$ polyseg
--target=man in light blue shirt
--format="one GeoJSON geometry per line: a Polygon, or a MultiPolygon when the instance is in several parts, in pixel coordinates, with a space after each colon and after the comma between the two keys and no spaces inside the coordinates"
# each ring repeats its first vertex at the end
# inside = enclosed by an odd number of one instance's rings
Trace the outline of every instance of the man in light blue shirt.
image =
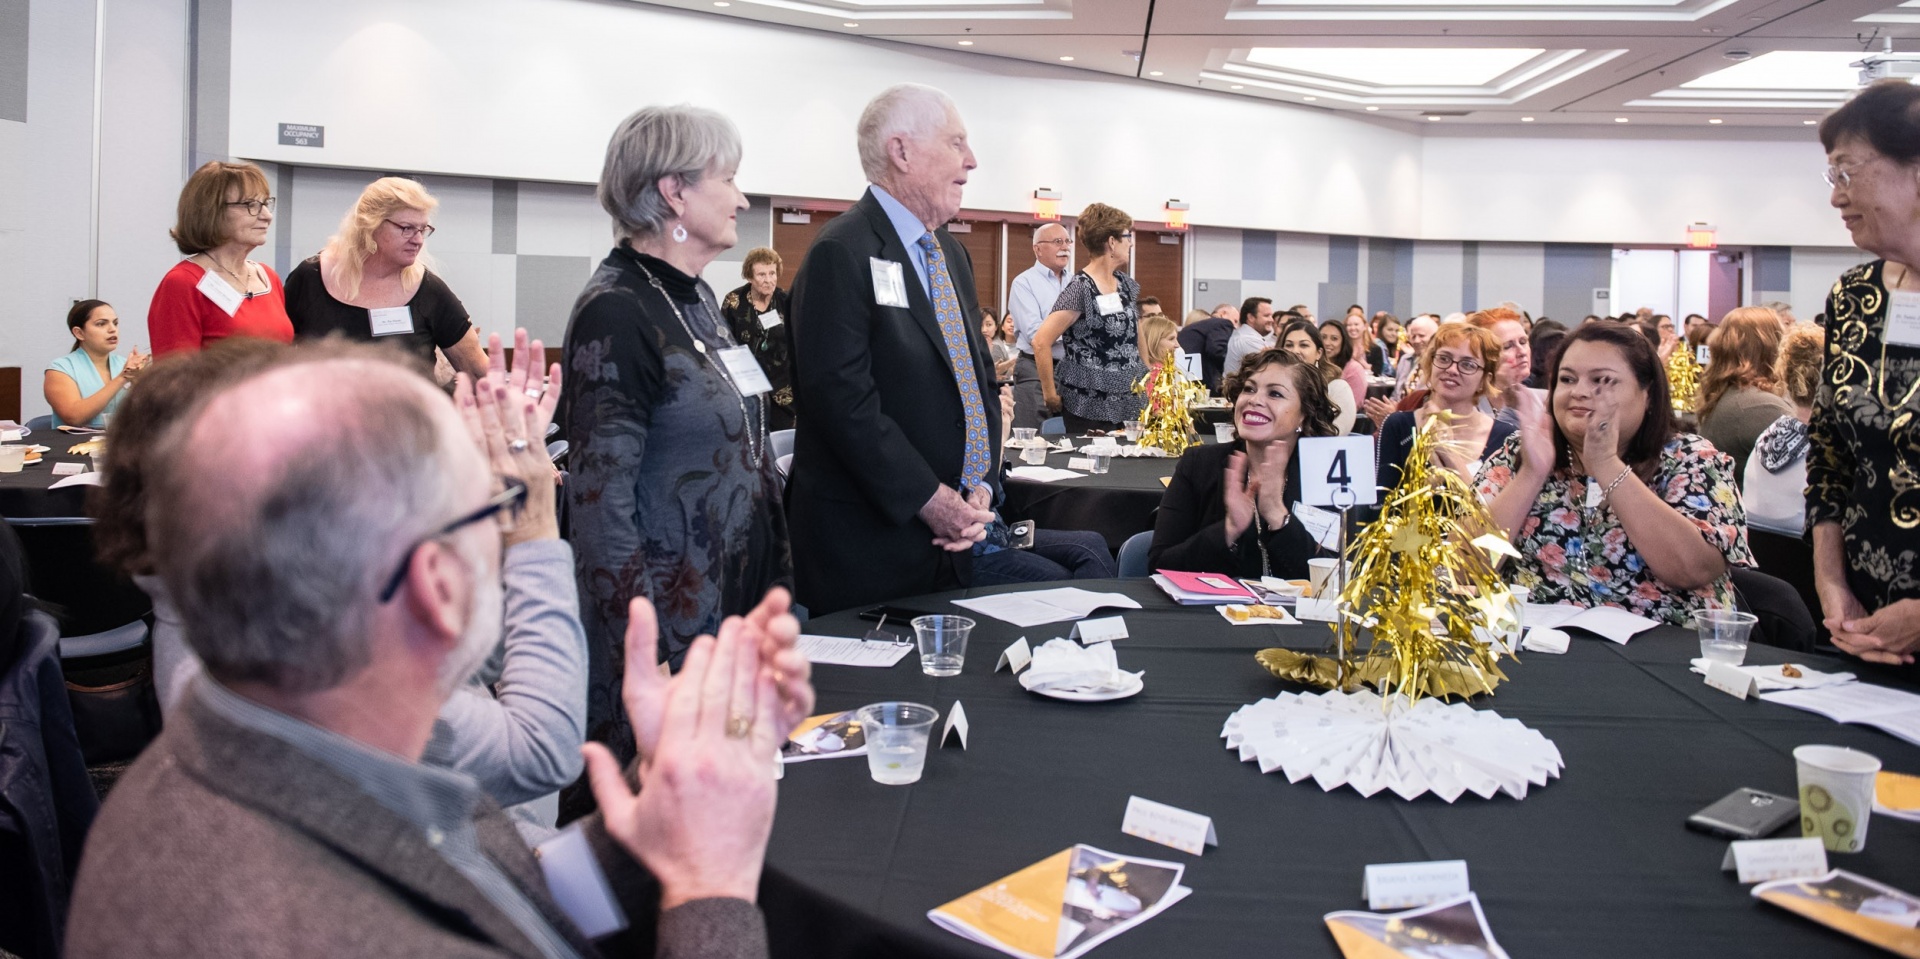
{"type": "MultiPolygon", "coordinates": [[[[1013,280],[1009,296],[1009,310],[1013,315],[1017,333],[1017,347],[1021,355],[1016,361],[1014,388],[1015,413],[1013,423],[1015,427],[1038,428],[1045,417],[1044,396],[1033,354],[1032,337],[1052,310],[1056,300],[1071,278],[1072,242],[1067,230],[1058,223],[1047,223],[1035,230],[1033,244],[1036,263],[1013,280]]],[[[1064,352],[1057,340],[1051,351],[1057,368],[1064,352]]]]}

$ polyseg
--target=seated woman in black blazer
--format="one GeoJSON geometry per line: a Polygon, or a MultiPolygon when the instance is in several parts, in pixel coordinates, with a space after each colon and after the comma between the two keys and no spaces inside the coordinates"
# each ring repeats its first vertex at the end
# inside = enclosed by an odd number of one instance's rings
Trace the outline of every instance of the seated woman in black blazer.
{"type": "Polygon", "coordinates": [[[1154,568],[1221,573],[1243,578],[1270,575],[1292,579],[1308,577],[1307,560],[1332,553],[1323,550],[1292,510],[1301,487],[1294,446],[1301,436],[1335,436],[1334,411],[1319,370],[1281,349],[1268,349],[1250,355],[1225,380],[1225,391],[1234,401],[1235,442],[1191,448],[1178,463],[1159,508],[1149,558],[1154,568]]]}

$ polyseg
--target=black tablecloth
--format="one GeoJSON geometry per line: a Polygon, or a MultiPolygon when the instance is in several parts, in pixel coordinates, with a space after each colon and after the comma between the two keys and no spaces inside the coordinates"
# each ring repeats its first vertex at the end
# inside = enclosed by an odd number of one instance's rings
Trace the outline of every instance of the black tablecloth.
{"type": "MultiPolygon", "coordinates": [[[[1242,705],[1298,687],[1270,677],[1252,658],[1256,650],[1275,645],[1319,649],[1325,625],[1231,627],[1210,608],[1176,608],[1145,581],[1093,581],[1075,585],[1129,593],[1146,608],[1124,613],[1132,636],[1117,645],[1121,667],[1145,671],[1145,691],[1128,701],[1077,705],[1028,694],[1007,672],[990,672],[1001,648],[1023,634],[1036,644],[1066,632],[1071,623],[1022,630],[979,615],[962,676],[926,678],[912,653],[891,669],[820,666],[815,673],[822,712],[890,699],[919,701],[947,711],[960,699],[971,721],[970,748],[935,751],[919,784],[897,788],[872,783],[863,759],[817,761],[788,767],[769,856],[773,886],[799,885],[767,899],[774,942],[788,923],[846,954],[990,956],[997,954],[938,930],[925,912],[1080,841],[1128,855],[1184,861],[1193,896],[1097,949],[1098,957],[1338,956],[1320,917],[1333,910],[1361,908],[1362,870],[1366,864],[1463,858],[1497,939],[1515,957],[1876,956],[1883,953],[1755,899],[1719,866],[1728,844],[1684,829],[1685,817],[1740,786],[1796,795],[1792,747],[1818,741],[1865,749],[1896,771],[1920,772],[1920,750],[1879,731],[1714,691],[1687,669],[1698,645],[1689,632],[1662,627],[1621,646],[1578,633],[1567,655],[1530,654],[1504,667],[1512,680],[1477,705],[1523,721],[1555,741],[1567,764],[1562,777],[1520,799],[1363,797],[1263,773],[1225,748],[1219,735],[1226,716],[1242,705]],[[1212,816],[1222,845],[1198,858],[1122,834],[1118,828],[1130,793],[1212,816]]],[[[1876,815],[1866,853],[1831,856],[1833,865],[1920,893],[1920,825],[1876,815]]],[[[809,622],[808,633],[858,636],[867,626],[842,613],[809,622]]],[[[905,605],[946,610],[940,599],[1007,591],[995,588],[902,601],[905,605]]],[[[1818,668],[1863,671],[1861,664],[1795,657],[1818,668]]],[[[1783,662],[1783,652],[1755,646],[1749,662],[1783,662]]]]}
{"type": "MultiPolygon", "coordinates": [[[[1153,529],[1154,515],[1166,487],[1161,479],[1172,476],[1175,458],[1135,458],[1111,457],[1109,473],[1049,483],[1006,477],[1002,516],[1010,521],[1033,520],[1042,528],[1058,530],[1092,530],[1104,536],[1110,549],[1117,550],[1131,534],[1153,529]]],[[[1069,458],[1086,456],[1084,438],[1074,438],[1074,452],[1049,454],[1046,467],[1069,469],[1069,458]]],[[[1009,458],[1009,467],[1028,465],[1016,455],[1009,458]]]]}
{"type": "Polygon", "coordinates": [[[65,477],[52,476],[53,464],[68,462],[92,463],[88,457],[68,454],[68,448],[95,437],[71,435],[54,430],[35,430],[19,445],[43,445],[51,448],[38,463],[26,466],[21,473],[0,473],[0,517],[10,521],[78,520],[86,517],[85,502],[89,486],[78,485],[55,490],[47,488],[65,477]]]}

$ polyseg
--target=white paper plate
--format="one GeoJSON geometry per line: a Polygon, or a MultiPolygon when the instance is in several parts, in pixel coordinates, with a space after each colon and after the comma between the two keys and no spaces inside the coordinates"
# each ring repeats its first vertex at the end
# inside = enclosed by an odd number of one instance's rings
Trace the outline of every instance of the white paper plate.
{"type": "Polygon", "coordinates": [[[1051,689],[1041,690],[1028,690],[1044,696],[1074,702],[1100,702],[1128,698],[1141,692],[1145,685],[1142,678],[1132,673],[1124,673],[1124,683],[1117,689],[1087,692],[1051,689]]]}

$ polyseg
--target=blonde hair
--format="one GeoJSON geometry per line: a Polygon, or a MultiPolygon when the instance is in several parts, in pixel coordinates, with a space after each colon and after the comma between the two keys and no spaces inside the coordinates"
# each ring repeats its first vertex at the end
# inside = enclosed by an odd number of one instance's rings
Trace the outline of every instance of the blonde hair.
{"type": "MultiPolygon", "coordinates": [[[[384,220],[399,212],[413,210],[431,215],[439,203],[417,181],[399,177],[382,177],[367,186],[342,220],[337,233],[328,239],[326,247],[336,278],[350,301],[359,295],[365,261],[378,250],[374,233],[384,220]]],[[[403,285],[417,288],[427,268],[427,257],[423,250],[422,256],[402,271],[403,285]]]]}
{"type": "Polygon", "coordinates": [[[1177,335],[1179,327],[1171,318],[1161,314],[1154,314],[1139,320],[1139,334],[1144,362],[1150,365],[1162,363],[1169,359],[1170,354],[1160,355],[1153,355],[1153,351],[1163,338],[1177,335]]]}
{"type": "Polygon", "coordinates": [[[1819,326],[1805,322],[1797,322],[1786,330],[1779,347],[1779,354],[1774,369],[1774,378],[1781,384],[1790,400],[1800,406],[1812,406],[1820,381],[1824,358],[1824,331],[1819,326]]]}
{"type": "Polygon", "coordinates": [[[1778,385],[1773,377],[1781,346],[1782,328],[1777,313],[1767,307],[1741,307],[1728,312],[1708,339],[1710,362],[1700,381],[1697,397],[1697,418],[1703,422],[1730,389],[1747,387],[1778,393],[1778,385]]]}

